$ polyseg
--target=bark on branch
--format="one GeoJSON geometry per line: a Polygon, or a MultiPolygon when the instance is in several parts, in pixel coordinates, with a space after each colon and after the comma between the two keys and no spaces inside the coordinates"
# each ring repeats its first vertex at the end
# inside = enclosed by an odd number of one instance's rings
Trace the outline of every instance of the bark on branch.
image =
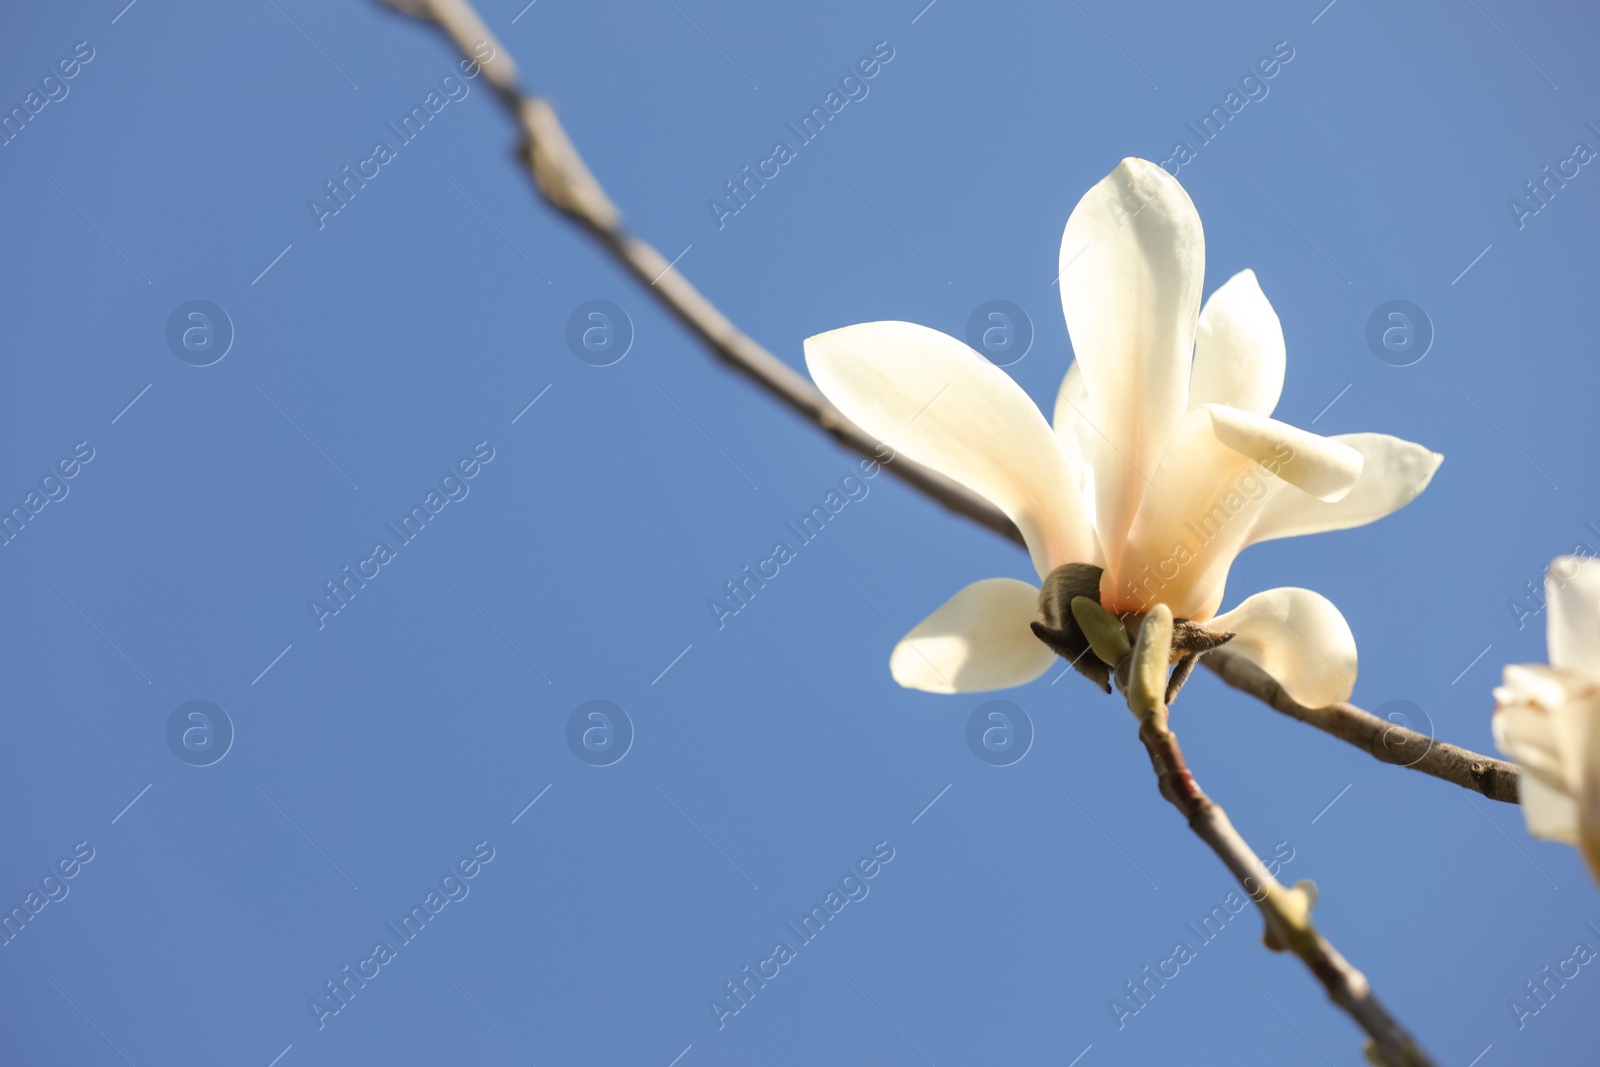
{"type": "MultiPolygon", "coordinates": [[[[670,312],[704,343],[713,354],[852,451],[871,459],[883,459],[879,441],[845,418],[807,379],[742,331],[686,279],[655,247],[626,230],[621,216],[572,143],[550,103],[519,88],[515,62],[466,0],[379,0],[393,9],[431,21],[470,59],[478,62],[512,118],[524,131],[523,158],[538,189],[548,203],[583,227],[670,312]]],[[[1476,791],[1492,799],[1516,803],[1518,768],[1513,764],[1427,739],[1347,704],[1308,710],[1289,700],[1275,680],[1225,648],[1205,657],[1205,662],[1229,684],[1282,712],[1361,748],[1384,762],[1398,763],[1476,791]]],[[[1007,516],[988,501],[941,474],[902,456],[887,468],[938,503],[1026,547],[1019,531],[1007,516]]]]}
{"type": "MultiPolygon", "coordinates": [[[[621,215],[573,145],[550,102],[519,89],[515,62],[465,0],[380,0],[392,8],[434,22],[468,58],[478,60],[505,107],[526,135],[521,153],[536,186],[547,202],[584,228],[670,312],[726,364],[750,378],[778,400],[828,433],[843,446],[869,459],[883,460],[880,442],[845,417],[800,373],[739,329],[654,246],[626,230],[621,215]]],[[[1016,526],[1000,509],[938,472],[898,456],[887,469],[944,506],[1022,544],[1016,526]]]]}
{"type": "Polygon", "coordinates": [[[1433,1063],[1399,1021],[1378,1001],[1365,974],[1348,962],[1310,920],[1310,900],[1304,887],[1286,888],[1273,877],[1229,819],[1225,811],[1202,791],[1186,763],[1175,735],[1154,717],[1143,723],[1138,734],[1149,755],[1162,795],[1184,815],[1191,830],[1218,856],[1261,909],[1267,929],[1268,947],[1293,952],[1325,989],[1330,999],[1369,1035],[1378,1062],[1388,1067],[1432,1067],[1433,1063]]]}
{"type": "Polygon", "coordinates": [[[1183,814],[1191,830],[1218,856],[1261,910],[1266,928],[1264,940],[1270,950],[1293,952],[1323,986],[1331,1000],[1369,1035],[1368,1057],[1385,1067],[1433,1067],[1433,1063],[1406,1029],[1377,998],[1364,974],[1345,959],[1311,921],[1317,893],[1313,884],[1304,881],[1289,889],[1280,884],[1230,821],[1224,809],[1205,794],[1187,765],[1170,722],[1164,695],[1172,652],[1172,615],[1162,604],[1143,619],[1134,648],[1117,666],[1113,675],[1131,710],[1140,720],[1139,738],[1146,748],[1162,795],[1183,814]]]}
{"type": "Polygon", "coordinates": [[[1475,791],[1490,799],[1518,804],[1518,765],[1483,755],[1389,721],[1347,702],[1320,708],[1308,708],[1295,702],[1277,681],[1259,667],[1224,647],[1203,657],[1202,662],[1230,686],[1256,698],[1281,713],[1315,727],[1367,752],[1379,761],[1409,768],[1475,791]]]}

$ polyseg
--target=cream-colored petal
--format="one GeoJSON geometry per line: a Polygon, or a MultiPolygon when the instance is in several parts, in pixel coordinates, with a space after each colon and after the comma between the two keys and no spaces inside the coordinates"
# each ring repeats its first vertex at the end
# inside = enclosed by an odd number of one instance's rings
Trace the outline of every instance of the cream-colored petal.
{"type": "Polygon", "coordinates": [[[1384,434],[1357,433],[1334,436],[1330,438],[1359,452],[1364,459],[1360,477],[1348,493],[1336,501],[1321,500],[1301,490],[1286,486],[1273,493],[1258,515],[1248,543],[1354,527],[1370,523],[1404,507],[1424,490],[1444,457],[1414,443],[1384,434]]]}
{"type": "Polygon", "coordinates": [[[1533,836],[1577,846],[1581,843],[1578,802],[1570,795],[1554,789],[1537,776],[1525,773],[1519,777],[1519,800],[1523,810],[1528,831],[1533,836]]]}
{"type": "MultiPolygon", "coordinates": [[[[1092,460],[1094,431],[1089,421],[1089,398],[1081,367],[1075,362],[1070,366],[1057,392],[1052,419],[1053,427],[1077,479],[1075,483],[1081,490],[1090,478],[1089,466],[1092,460]]],[[[1092,497],[1085,500],[1086,510],[1092,514],[1092,497]]]]}
{"type": "Polygon", "coordinates": [[[1308,589],[1286,587],[1254,594],[1231,611],[1207,623],[1208,630],[1236,632],[1236,638],[1227,646],[1266,671],[1280,683],[1291,698],[1306,707],[1322,707],[1349,699],[1357,674],[1357,651],[1352,633],[1339,610],[1323,596],[1308,589]]]}
{"type": "Polygon", "coordinates": [[[1600,680],[1600,560],[1566,556],[1552,561],[1546,576],[1546,594],[1550,612],[1547,627],[1550,663],[1600,680]]]}
{"type": "Polygon", "coordinates": [[[1286,348],[1280,320],[1262,291],[1253,270],[1240,271],[1210,295],[1200,311],[1188,403],[1191,409],[1207,403],[1218,403],[1265,416],[1273,413],[1281,393],[1285,376],[1286,348]]]}
{"type": "Polygon", "coordinates": [[[1347,445],[1277,420],[1221,405],[1207,405],[1198,410],[1210,413],[1218,441],[1259,464],[1289,484],[1321,501],[1332,502],[1342,499],[1358,482],[1364,463],[1361,453],[1347,445]]]}
{"type": "Polygon", "coordinates": [[[1068,220],[1061,244],[1059,281],[1066,320],[1078,364],[1082,367],[1091,404],[1090,419],[1101,436],[1093,451],[1096,529],[1108,560],[1114,567],[1149,479],[1153,477],[1179,416],[1185,411],[1204,266],[1204,241],[1200,219],[1189,197],[1175,179],[1154,163],[1129,157],[1082,198],[1068,220]]]}
{"type": "Polygon", "coordinates": [[[1037,406],[1008,375],[960,341],[929,328],[904,322],[874,322],[843,328],[805,340],[806,362],[819,389],[851,420],[895,450],[942,473],[992,501],[1018,525],[1041,577],[1065,562],[1099,563],[1100,554],[1065,453],[1037,406]]]}
{"type": "Polygon", "coordinates": [[[1348,491],[1359,475],[1361,456],[1348,447],[1269,418],[1219,405],[1206,405],[1184,415],[1136,516],[1118,567],[1102,577],[1102,602],[1114,611],[1144,611],[1157,602],[1167,603],[1177,617],[1200,621],[1210,618],[1221,602],[1229,567],[1247,540],[1258,513],[1278,485],[1285,481],[1326,496],[1348,491]]]}
{"type": "Polygon", "coordinates": [[[1585,674],[1546,664],[1511,664],[1504,667],[1502,684],[1494,689],[1496,709],[1492,724],[1497,746],[1525,769],[1558,790],[1577,796],[1582,794],[1590,763],[1600,763],[1600,751],[1591,751],[1600,740],[1600,686],[1585,674]]]}
{"type": "Polygon", "coordinates": [[[1583,850],[1593,866],[1600,857],[1600,687],[1584,674],[1543,664],[1507,665],[1502,684],[1493,691],[1497,704],[1492,724],[1497,747],[1522,768],[1519,789],[1529,830],[1532,835],[1573,844],[1583,850]]]}
{"type": "Polygon", "coordinates": [[[892,652],[890,664],[893,677],[902,686],[937,693],[976,692],[1021,686],[1041,676],[1052,664],[1056,654],[1032,634],[1029,624],[1038,619],[1039,588],[1012,578],[990,578],[966,586],[908,633],[892,652]]]}
{"type": "Polygon", "coordinates": [[[1522,766],[1526,777],[1537,777],[1555,791],[1575,795],[1581,783],[1580,766],[1573,738],[1567,736],[1562,710],[1573,694],[1563,673],[1542,664],[1512,664],[1504,668],[1502,685],[1495,688],[1496,709],[1491,723],[1497,748],[1522,766]]]}

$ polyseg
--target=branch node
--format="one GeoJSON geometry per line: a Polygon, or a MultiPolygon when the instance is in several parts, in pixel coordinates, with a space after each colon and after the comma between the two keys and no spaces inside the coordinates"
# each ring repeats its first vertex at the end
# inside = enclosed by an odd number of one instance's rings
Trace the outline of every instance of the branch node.
{"type": "Polygon", "coordinates": [[[1291,887],[1268,887],[1268,906],[1262,909],[1266,919],[1263,943],[1270,951],[1290,951],[1310,963],[1321,950],[1318,935],[1311,921],[1311,915],[1318,898],[1318,891],[1315,883],[1309,880],[1302,880],[1291,887]]]}
{"type": "Polygon", "coordinates": [[[524,150],[526,160],[541,192],[560,210],[605,233],[612,234],[620,227],[621,213],[594,177],[573,145],[552,106],[540,97],[522,100],[521,119],[527,134],[524,150]]]}

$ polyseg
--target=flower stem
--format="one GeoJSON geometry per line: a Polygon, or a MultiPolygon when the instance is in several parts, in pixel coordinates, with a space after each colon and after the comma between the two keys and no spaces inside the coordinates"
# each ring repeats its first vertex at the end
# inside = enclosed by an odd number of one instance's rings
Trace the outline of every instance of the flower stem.
{"type": "Polygon", "coordinates": [[[1327,733],[1371,754],[1378,761],[1405,767],[1480,793],[1490,799],[1516,805],[1520,770],[1516,764],[1477,753],[1382,718],[1350,703],[1338,703],[1322,708],[1309,708],[1295,702],[1275,679],[1242,656],[1225,647],[1203,655],[1200,661],[1230,686],[1252,696],[1281,713],[1327,733]]]}
{"type": "Polygon", "coordinates": [[[1152,612],[1141,628],[1128,671],[1118,670],[1115,677],[1129,680],[1123,688],[1129,707],[1142,719],[1138,735],[1149,756],[1161,793],[1185,818],[1191,830],[1218,856],[1261,910],[1265,925],[1264,943],[1272,950],[1293,952],[1323,986],[1331,1000],[1369,1035],[1368,1056],[1384,1067],[1433,1067],[1433,1063],[1403,1026],[1376,997],[1366,976],[1349,962],[1311,922],[1316,888],[1308,882],[1287,888],[1277,881],[1231,822],[1224,810],[1203,791],[1187,764],[1175,734],[1170,729],[1168,707],[1151,696],[1162,691],[1158,682],[1140,678],[1142,666],[1167,663],[1171,639],[1170,616],[1152,612]]]}
{"type": "Polygon", "coordinates": [[[1205,794],[1189,770],[1175,735],[1153,716],[1140,727],[1139,736],[1147,750],[1163,796],[1183,814],[1193,832],[1211,849],[1262,909],[1271,947],[1294,952],[1323,986],[1331,999],[1371,1037],[1379,1062],[1388,1067],[1431,1067],[1433,1062],[1377,998],[1364,974],[1347,961],[1310,922],[1309,907],[1298,906],[1293,895],[1304,890],[1286,888],[1272,876],[1220,807],[1205,794]]]}

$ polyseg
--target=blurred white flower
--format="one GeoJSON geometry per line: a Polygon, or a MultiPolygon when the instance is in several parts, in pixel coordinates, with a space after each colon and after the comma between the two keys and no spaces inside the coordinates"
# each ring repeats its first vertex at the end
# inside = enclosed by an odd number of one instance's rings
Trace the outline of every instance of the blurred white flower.
{"type": "MultiPolygon", "coordinates": [[[[1021,530],[1041,580],[1066,563],[1101,566],[1100,600],[1114,613],[1141,612],[1162,601],[1180,618],[1237,633],[1232,647],[1267,670],[1303,705],[1322,706],[1349,697],[1356,673],[1355,642],[1339,610],[1317,593],[1292,587],[1258,593],[1216,618],[1234,556],[1256,541],[1363,525],[1401,508],[1425,488],[1443,457],[1415,444],[1377,433],[1322,437],[1269,418],[1283,388],[1285,345],[1279,320],[1250,270],[1234,275],[1200,307],[1205,250],[1200,219],[1183,187],[1159,166],[1130,157],[1082,198],[1067,221],[1060,252],[1062,301],[1076,359],[1059,389],[1052,426],[1014,380],[962,342],[924,326],[894,321],[866,323],[814,336],[805,342],[806,362],[817,385],[848,417],[899,452],[942,472],[1001,507],[1021,530]]],[[[894,651],[890,668],[901,685],[936,692],[982,691],[1025,684],[1046,671],[1056,655],[1029,631],[1041,617],[1037,587],[1015,579],[994,577],[964,588],[914,629],[894,651]]]]}
{"type": "Polygon", "coordinates": [[[1574,845],[1582,852],[1596,878],[1600,881],[1600,560],[1568,556],[1554,560],[1545,579],[1548,605],[1547,638],[1549,664],[1507,665],[1502,685],[1495,689],[1494,735],[1498,748],[1521,765],[1520,798],[1530,834],[1574,845]]]}

